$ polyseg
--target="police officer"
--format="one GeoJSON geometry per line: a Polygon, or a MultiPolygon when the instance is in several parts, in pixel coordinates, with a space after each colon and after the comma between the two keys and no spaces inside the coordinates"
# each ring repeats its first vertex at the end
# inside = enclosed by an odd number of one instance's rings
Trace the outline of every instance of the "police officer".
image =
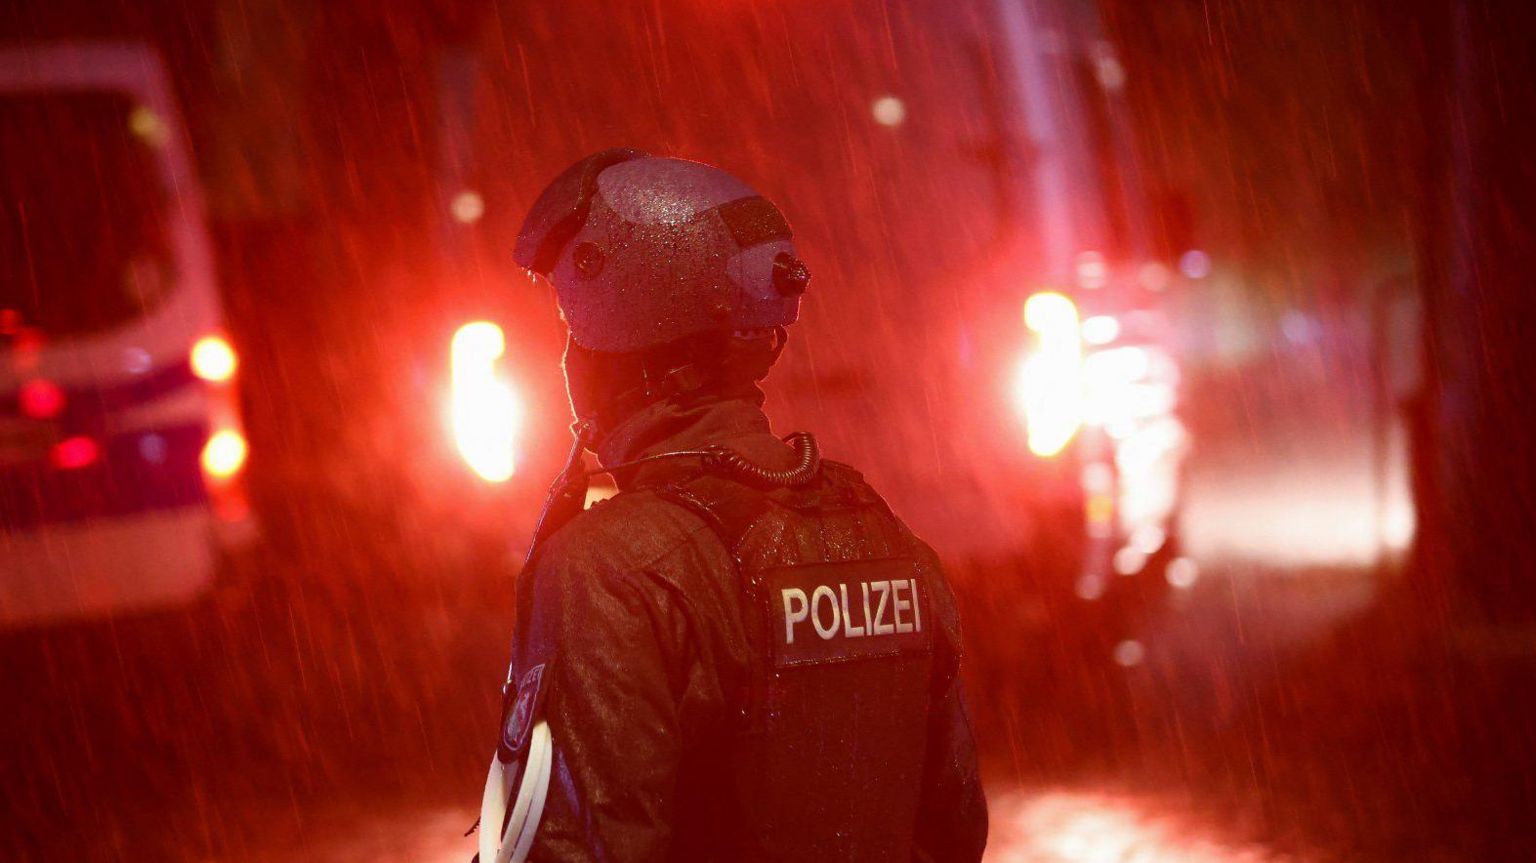
{"type": "Polygon", "coordinates": [[[781,212],[737,178],[709,165],[612,149],[585,158],[558,176],[536,201],[517,240],[516,261],[552,282],[570,332],[564,366],[578,437],[570,463],[554,489],[519,583],[515,640],[496,754],[487,780],[479,837],[481,861],[976,861],[986,841],[986,810],[958,676],[960,636],[953,597],[932,551],[903,525],[854,469],[822,458],[811,435],[771,435],[758,385],[778,356],[809,280],[781,212]],[[592,449],[621,492],[586,511],[582,448],[592,449]]]}

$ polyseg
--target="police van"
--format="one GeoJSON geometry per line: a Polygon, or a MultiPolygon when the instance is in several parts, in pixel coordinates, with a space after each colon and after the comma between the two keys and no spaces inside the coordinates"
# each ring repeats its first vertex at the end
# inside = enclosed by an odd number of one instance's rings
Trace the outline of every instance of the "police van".
{"type": "Polygon", "coordinates": [[[254,533],[241,484],[247,453],[236,397],[238,358],[226,334],[200,192],[172,87],[158,54],[142,43],[73,43],[0,45],[0,627],[38,624],[187,602],[208,588],[221,555],[254,533]]]}

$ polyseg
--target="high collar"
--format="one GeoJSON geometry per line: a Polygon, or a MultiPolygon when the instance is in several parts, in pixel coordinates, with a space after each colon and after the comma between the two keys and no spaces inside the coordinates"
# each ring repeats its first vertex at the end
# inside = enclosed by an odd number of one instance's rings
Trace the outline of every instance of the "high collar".
{"type": "MultiPolygon", "coordinates": [[[[753,394],[698,405],[682,406],[665,401],[648,406],[620,424],[600,442],[596,450],[600,463],[606,467],[661,453],[700,449],[712,445],[727,447],[770,469],[787,468],[795,459],[793,451],[772,435],[768,419],[761,409],[762,394],[753,387],[753,394]]],[[[617,471],[613,476],[620,489],[660,484],[696,471],[700,465],[698,459],[679,458],[660,460],[636,468],[617,471]]]]}

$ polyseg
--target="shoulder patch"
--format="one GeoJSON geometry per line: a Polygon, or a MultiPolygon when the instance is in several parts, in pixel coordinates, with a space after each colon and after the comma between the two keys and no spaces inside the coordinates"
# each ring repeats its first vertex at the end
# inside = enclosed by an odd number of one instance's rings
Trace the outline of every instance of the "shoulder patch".
{"type": "Polygon", "coordinates": [[[547,664],[541,663],[528,669],[519,680],[515,693],[506,699],[503,714],[500,745],[497,752],[504,762],[509,762],[520,756],[526,746],[537,716],[542,708],[544,690],[542,684],[547,664]]]}

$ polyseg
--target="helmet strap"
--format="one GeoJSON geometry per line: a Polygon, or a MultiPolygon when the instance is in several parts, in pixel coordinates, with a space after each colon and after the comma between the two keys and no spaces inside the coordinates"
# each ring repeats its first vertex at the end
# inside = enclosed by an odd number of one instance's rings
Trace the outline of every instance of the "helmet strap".
{"type": "Polygon", "coordinates": [[[707,333],[644,352],[612,354],[588,350],[572,341],[567,350],[567,372],[572,388],[573,403],[602,437],[630,416],[654,403],[669,401],[684,404],[726,394],[763,379],[783,351],[788,336],[782,325],[747,331],[707,333]]]}
{"type": "Polygon", "coordinates": [[[526,570],[544,540],[582,511],[589,485],[589,474],[584,470],[583,451],[592,446],[597,431],[589,420],[579,420],[572,425],[573,444],[565,466],[550,487],[544,506],[538,518],[524,564],[526,570]]]}
{"type": "Polygon", "coordinates": [[[598,412],[595,425],[603,431],[616,427],[623,420],[651,404],[666,400],[680,400],[685,399],[705,389],[715,376],[705,374],[697,362],[689,362],[684,365],[659,372],[648,366],[642,367],[642,382],[615,397],[598,412]]]}

